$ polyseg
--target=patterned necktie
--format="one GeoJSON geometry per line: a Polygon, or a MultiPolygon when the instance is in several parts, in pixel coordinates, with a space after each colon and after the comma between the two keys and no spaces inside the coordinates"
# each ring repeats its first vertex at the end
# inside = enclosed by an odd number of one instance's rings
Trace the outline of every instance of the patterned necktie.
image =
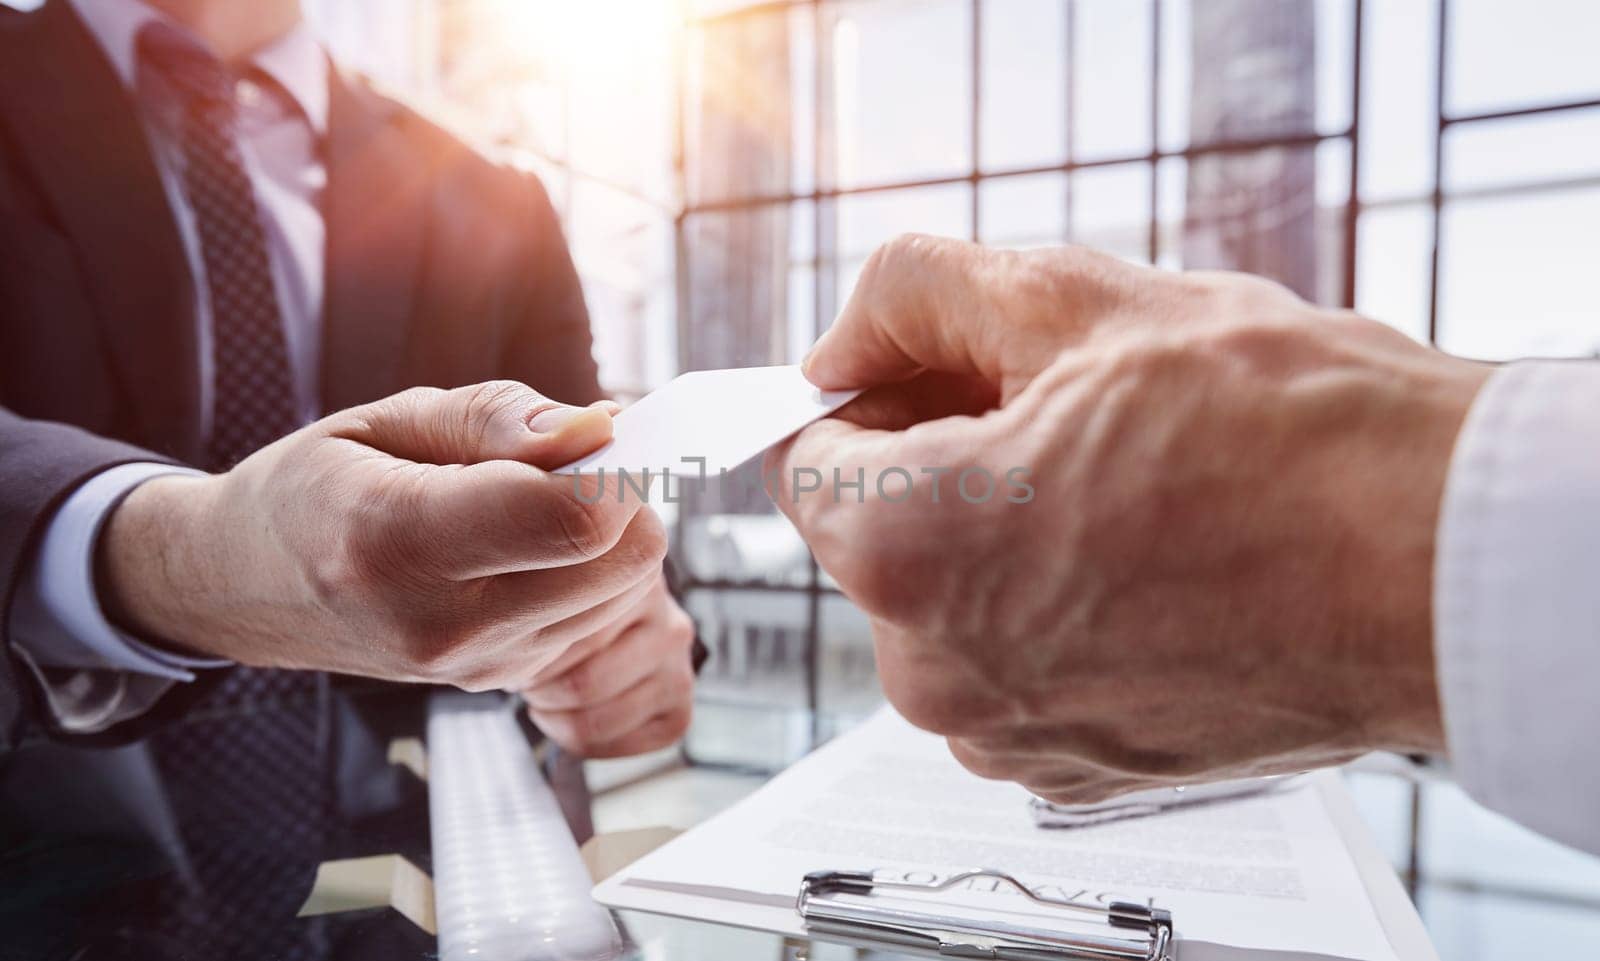
{"type": "MultiPolygon", "coordinates": [[[[327,691],[316,673],[237,667],[178,721],[154,734],[150,741],[192,864],[185,886],[158,909],[151,939],[174,947],[174,956],[294,959],[319,956],[317,927],[294,924],[293,916],[320,858],[330,799],[327,691]]],[[[209,470],[226,470],[254,451],[298,427],[290,364],[262,220],[237,138],[233,75],[188,35],[158,22],[139,32],[140,92],[146,106],[180,119],[183,193],[193,214],[212,324],[213,416],[205,454],[209,470]]]]}
{"type": "Polygon", "coordinates": [[[220,61],[176,29],[157,23],[142,29],[139,38],[140,66],[160,79],[166,97],[180,106],[184,191],[194,218],[205,276],[205,294],[211,309],[214,383],[212,425],[207,444],[207,468],[225,471],[253,451],[297,428],[292,377],[282,318],[271,273],[267,238],[236,136],[235,79],[220,61]]]}

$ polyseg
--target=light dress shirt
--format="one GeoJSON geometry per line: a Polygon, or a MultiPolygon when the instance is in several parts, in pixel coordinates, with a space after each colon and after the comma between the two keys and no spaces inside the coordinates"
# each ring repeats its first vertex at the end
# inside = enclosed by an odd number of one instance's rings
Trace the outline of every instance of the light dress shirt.
{"type": "MultiPolygon", "coordinates": [[[[108,621],[96,596],[95,555],[98,536],[111,512],[136,485],[156,476],[197,472],[162,464],[142,463],[113,467],[85,481],[55,512],[21,580],[10,618],[12,642],[42,685],[50,710],[63,730],[94,733],[142,713],[173,684],[194,680],[194,671],[228,662],[183,655],[134,638],[108,621]]],[[[317,416],[324,275],[325,223],[319,206],[327,175],[320,148],[328,123],[330,65],[304,21],[255,53],[235,90],[238,146],[256,195],[292,369],[297,410],[306,423],[317,416]]],[[[213,408],[212,320],[196,223],[183,187],[182,108],[174,97],[145,96],[140,86],[160,79],[140,76],[137,41],[141,28],[167,17],[139,0],[70,0],[138,108],[194,280],[202,432],[209,433],[213,408]]]]}
{"type": "Polygon", "coordinates": [[[1480,803],[1558,841],[1600,854],[1600,361],[1526,361],[1499,368],[1479,393],[1455,446],[1441,512],[1435,562],[1435,653],[1451,766],[1460,785],[1480,803]]]}

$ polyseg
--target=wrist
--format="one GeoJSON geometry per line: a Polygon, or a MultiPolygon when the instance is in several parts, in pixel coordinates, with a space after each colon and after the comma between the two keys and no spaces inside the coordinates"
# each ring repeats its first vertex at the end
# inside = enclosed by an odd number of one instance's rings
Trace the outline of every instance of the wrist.
{"type": "Polygon", "coordinates": [[[228,657],[230,653],[215,649],[212,640],[223,635],[204,629],[210,618],[202,606],[211,592],[206,586],[216,567],[205,559],[204,517],[215,478],[171,475],[149,479],[129,492],[108,518],[96,548],[97,594],[107,619],[133,635],[203,655],[228,657]]]}
{"type": "Polygon", "coordinates": [[[1390,447],[1389,462],[1382,470],[1390,491],[1387,507],[1376,509],[1372,516],[1389,518],[1379,526],[1392,536],[1387,564],[1374,565],[1371,574],[1389,570],[1388,584],[1373,587],[1382,608],[1405,611],[1392,622],[1404,626],[1387,637],[1389,651],[1378,659],[1386,676],[1373,689],[1387,692],[1371,721],[1372,747],[1406,753],[1444,753],[1445,737],[1434,647],[1433,579],[1436,566],[1436,546],[1444,493],[1457,440],[1471,405],[1493,367],[1431,351],[1424,358],[1426,370],[1409,385],[1416,420],[1401,422],[1405,429],[1390,447]]]}

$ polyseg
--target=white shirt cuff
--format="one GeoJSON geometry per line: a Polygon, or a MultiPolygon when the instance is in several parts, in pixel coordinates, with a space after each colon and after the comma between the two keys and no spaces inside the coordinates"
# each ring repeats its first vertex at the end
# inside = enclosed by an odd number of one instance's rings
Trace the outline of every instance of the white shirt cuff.
{"type": "Polygon", "coordinates": [[[1600,853],[1600,656],[1600,364],[1589,362],[1523,362],[1496,370],[1480,392],[1456,442],[1440,517],[1434,587],[1436,660],[1450,756],[1458,780],[1478,801],[1557,840],[1600,853]]]}
{"type": "Polygon", "coordinates": [[[185,655],[146,644],[114,626],[106,616],[96,593],[95,560],[98,537],[112,511],[137,485],[155,477],[174,474],[201,475],[196,471],[164,464],[136,463],[113,467],[91,478],[70,495],[52,518],[32,562],[24,573],[12,606],[10,632],[14,644],[39,681],[58,723],[72,731],[96,731],[144,711],[174,682],[192,681],[194,668],[226,666],[230,661],[185,655]]]}

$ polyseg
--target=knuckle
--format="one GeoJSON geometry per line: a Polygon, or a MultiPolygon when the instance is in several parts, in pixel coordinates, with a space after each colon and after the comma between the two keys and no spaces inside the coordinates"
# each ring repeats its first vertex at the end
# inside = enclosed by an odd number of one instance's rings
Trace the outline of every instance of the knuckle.
{"type": "Polygon", "coordinates": [[[669,682],[669,696],[675,698],[680,705],[692,702],[696,679],[692,667],[686,661],[682,661],[674,671],[669,682]]]}
{"type": "Polygon", "coordinates": [[[685,648],[693,644],[696,634],[696,627],[693,618],[686,612],[680,608],[676,608],[669,616],[667,632],[670,639],[677,648],[685,648]]]}
{"type": "Polygon", "coordinates": [[[575,711],[567,714],[564,721],[567,731],[569,747],[580,752],[594,749],[604,742],[603,720],[595,712],[583,711],[575,711]]]}
{"type": "Polygon", "coordinates": [[[561,498],[555,502],[554,517],[562,540],[571,553],[582,559],[594,559],[607,551],[615,540],[613,513],[600,502],[591,504],[575,498],[561,498]]]}
{"type": "Polygon", "coordinates": [[[462,401],[457,409],[456,415],[461,419],[454,427],[465,437],[472,441],[481,441],[490,426],[501,413],[525,406],[537,396],[526,385],[510,380],[494,380],[459,388],[462,401]]]}
{"type": "Polygon", "coordinates": [[[664,526],[652,510],[644,509],[637,514],[622,536],[621,543],[628,553],[629,566],[642,571],[648,571],[658,567],[666,556],[669,546],[667,533],[664,526]]]}
{"type": "Polygon", "coordinates": [[[908,685],[895,685],[895,690],[889,693],[891,702],[906,720],[915,726],[934,733],[943,734],[953,733],[963,722],[957,701],[940,691],[922,685],[912,684],[908,685]]]}
{"type": "Polygon", "coordinates": [[[423,679],[445,682],[473,690],[500,687],[504,675],[495,665],[474,660],[471,655],[481,644],[482,636],[478,625],[468,618],[452,612],[429,611],[424,613],[414,613],[398,626],[397,633],[407,662],[412,672],[423,679]]]}
{"type": "Polygon", "coordinates": [[[560,691],[572,704],[589,704],[595,697],[597,688],[597,677],[594,671],[586,665],[579,665],[568,672],[558,683],[560,691]]]}
{"type": "MultiPolygon", "coordinates": [[[[429,408],[443,399],[449,392],[441,388],[429,386],[417,386],[408,388],[375,403],[371,407],[393,407],[406,412],[429,408]]],[[[363,408],[356,408],[357,412],[363,408]]]]}
{"type": "Polygon", "coordinates": [[[343,607],[353,599],[366,593],[372,579],[372,564],[366,549],[350,536],[337,537],[331,548],[322,551],[311,561],[306,577],[311,592],[320,607],[324,609],[343,607]]]}
{"type": "Polygon", "coordinates": [[[869,284],[900,276],[901,272],[911,268],[926,257],[935,246],[940,243],[940,239],[926,234],[908,232],[896,235],[876,248],[869,257],[862,270],[862,280],[869,284]]]}
{"type": "Polygon", "coordinates": [[[662,733],[661,744],[667,744],[674,743],[687,735],[692,721],[692,705],[685,705],[664,715],[661,723],[662,733]]]}
{"type": "Polygon", "coordinates": [[[970,742],[959,738],[950,738],[947,742],[952,755],[966,769],[979,777],[991,780],[1013,780],[1017,774],[1015,766],[1002,757],[983,750],[970,742]]]}
{"type": "Polygon", "coordinates": [[[457,389],[463,394],[463,406],[467,411],[488,414],[495,413],[510,406],[521,404],[535,395],[531,389],[517,381],[506,379],[500,379],[482,382],[457,389]]]}
{"type": "Polygon", "coordinates": [[[853,553],[846,549],[826,552],[827,560],[823,561],[824,551],[818,549],[819,561],[835,577],[846,594],[866,612],[893,624],[902,625],[915,623],[923,618],[937,613],[940,604],[908,586],[913,583],[926,584],[919,579],[904,577],[910,567],[897,552],[886,550],[881,539],[861,538],[857,543],[867,545],[876,543],[876,547],[865,547],[853,553]]]}

